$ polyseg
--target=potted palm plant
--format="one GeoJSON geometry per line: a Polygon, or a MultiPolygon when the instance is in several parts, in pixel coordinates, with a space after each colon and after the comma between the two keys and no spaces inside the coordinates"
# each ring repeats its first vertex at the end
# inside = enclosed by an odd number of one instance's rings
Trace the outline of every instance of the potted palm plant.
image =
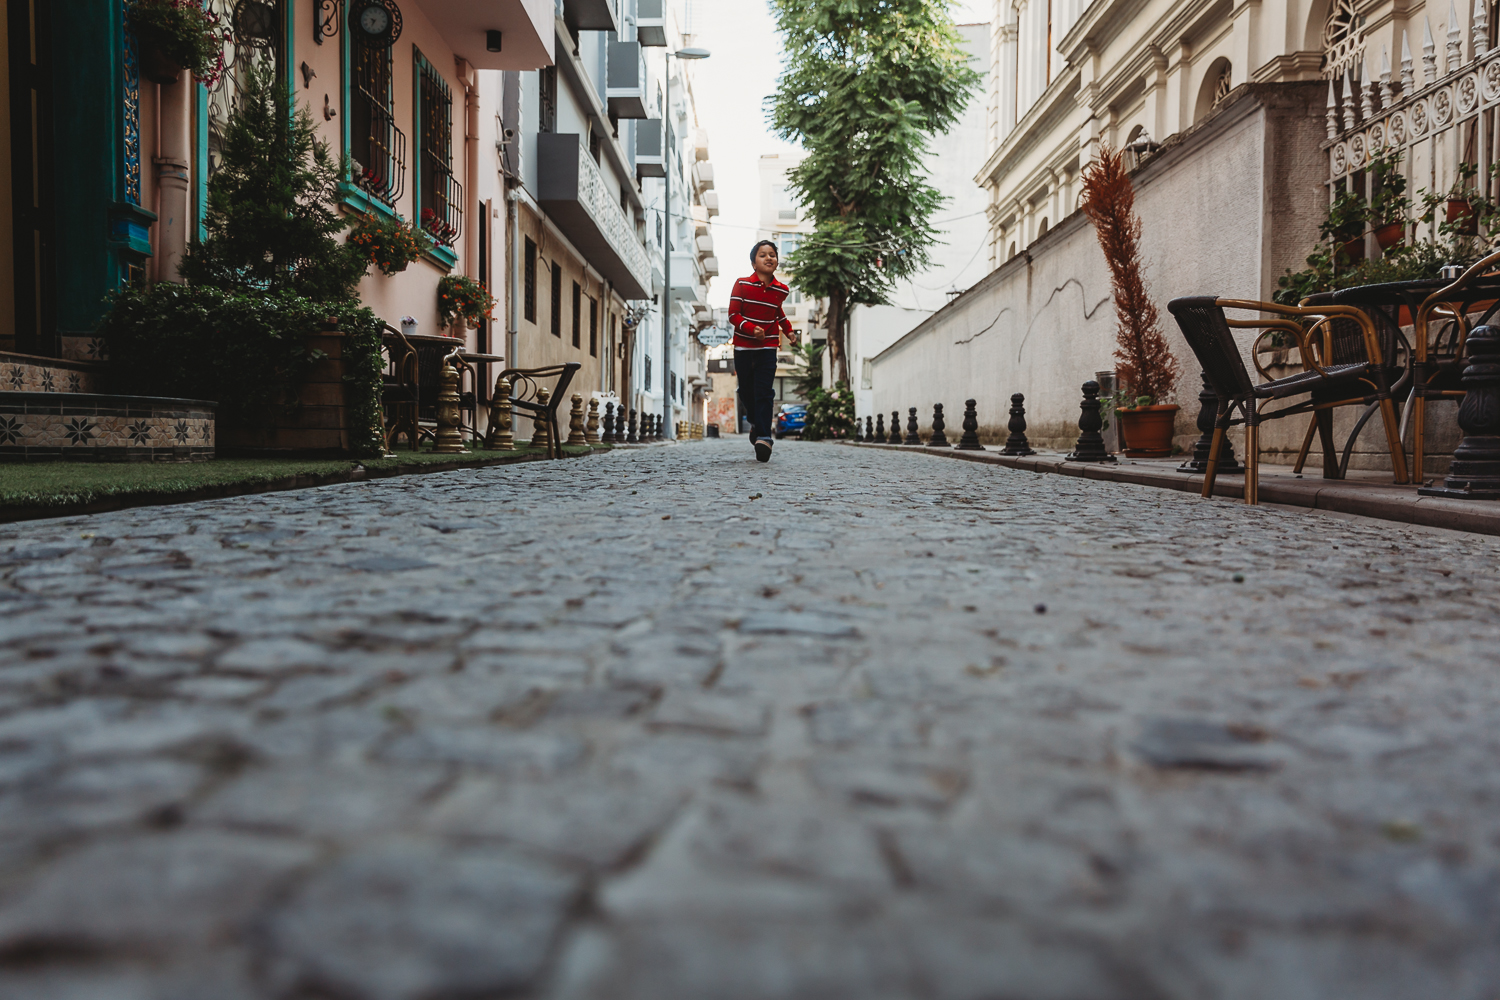
{"type": "Polygon", "coordinates": [[[1082,210],[1093,224],[1110,272],[1117,327],[1116,374],[1125,387],[1123,402],[1133,404],[1116,408],[1128,457],[1164,457],[1171,454],[1173,433],[1178,406],[1171,402],[1180,368],[1161,331],[1160,319],[1143,277],[1140,250],[1141,220],[1134,210],[1134,187],[1120,153],[1103,147],[1097,160],[1084,171],[1082,210]]]}

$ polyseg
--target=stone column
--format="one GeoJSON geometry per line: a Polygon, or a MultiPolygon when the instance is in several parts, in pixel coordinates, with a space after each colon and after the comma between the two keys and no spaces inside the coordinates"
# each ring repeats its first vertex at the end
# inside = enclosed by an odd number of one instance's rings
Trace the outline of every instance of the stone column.
{"type": "Polygon", "coordinates": [[[192,223],[190,204],[191,124],[189,105],[193,82],[191,73],[184,71],[176,83],[159,85],[159,155],[154,158],[158,188],[157,252],[154,263],[156,280],[180,283],[179,266],[187,247],[192,223]]]}
{"type": "Polygon", "coordinates": [[[1003,142],[1015,127],[1018,114],[1018,54],[1017,50],[1019,25],[1013,8],[1006,4],[1007,23],[999,30],[1000,44],[998,62],[999,142],[1003,142]]]}

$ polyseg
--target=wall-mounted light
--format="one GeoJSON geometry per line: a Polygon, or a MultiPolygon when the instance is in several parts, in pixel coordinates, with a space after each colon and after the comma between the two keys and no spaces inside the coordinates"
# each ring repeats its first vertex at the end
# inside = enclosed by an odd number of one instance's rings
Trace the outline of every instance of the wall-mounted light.
{"type": "Polygon", "coordinates": [[[486,30],[486,43],[487,51],[492,52],[498,52],[502,51],[502,32],[498,30],[486,30]]]}

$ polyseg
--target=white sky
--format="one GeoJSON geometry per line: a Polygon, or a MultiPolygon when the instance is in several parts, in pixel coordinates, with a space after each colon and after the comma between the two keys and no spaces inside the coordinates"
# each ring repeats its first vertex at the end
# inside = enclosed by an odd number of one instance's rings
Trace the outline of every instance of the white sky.
{"type": "MultiPolygon", "coordinates": [[[[692,44],[709,49],[713,56],[692,66],[699,124],[708,131],[711,159],[715,169],[715,188],[720,197],[721,214],[714,220],[713,233],[721,271],[710,287],[711,304],[726,307],[734,279],[749,271],[748,251],[756,240],[756,225],[759,217],[758,160],[761,155],[796,150],[768,130],[762,100],[774,92],[781,65],[780,46],[768,4],[758,0],[747,3],[710,0],[695,5],[696,32],[692,44]]],[[[956,23],[988,22],[993,8],[992,0],[951,0],[956,23]]]]}

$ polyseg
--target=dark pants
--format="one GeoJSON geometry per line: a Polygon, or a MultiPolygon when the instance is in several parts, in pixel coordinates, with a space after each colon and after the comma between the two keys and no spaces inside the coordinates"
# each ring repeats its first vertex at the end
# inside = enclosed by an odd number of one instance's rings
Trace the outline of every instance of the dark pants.
{"type": "Polygon", "coordinates": [[[777,351],[773,349],[736,349],[734,353],[740,401],[743,408],[751,423],[750,441],[773,437],[772,410],[777,351]]]}

